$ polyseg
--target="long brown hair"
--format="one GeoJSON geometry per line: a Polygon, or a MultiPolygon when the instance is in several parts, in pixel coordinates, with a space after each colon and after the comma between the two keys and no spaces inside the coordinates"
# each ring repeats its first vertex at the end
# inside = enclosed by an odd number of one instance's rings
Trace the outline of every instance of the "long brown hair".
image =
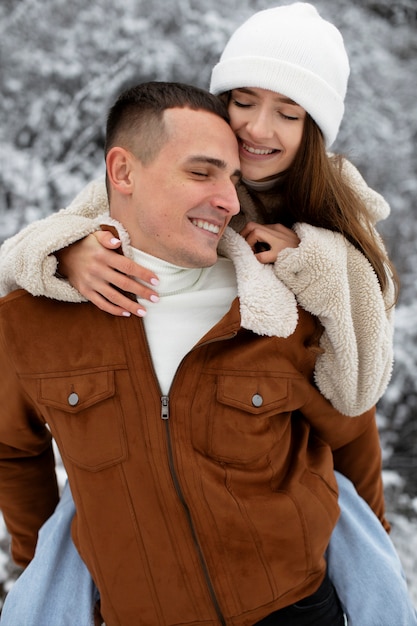
{"type": "MultiPolygon", "coordinates": [[[[389,282],[393,281],[395,292],[394,305],[398,297],[399,283],[396,271],[385,250],[372,224],[366,204],[355,191],[342,171],[344,157],[340,155],[329,155],[326,150],[322,133],[310,115],[306,113],[301,143],[293,163],[280,179],[276,192],[279,196],[273,214],[269,216],[269,221],[279,222],[290,227],[299,221],[340,233],[366,257],[374,269],[383,292],[387,289],[389,282]]],[[[262,215],[261,199],[252,190],[250,194],[262,215]]],[[[228,106],[231,95],[230,91],[217,96],[228,106]]]]}
{"type": "Polygon", "coordinates": [[[398,294],[398,279],[394,268],[378,238],[370,219],[368,210],[365,203],[354,190],[342,170],[343,157],[339,155],[328,156],[322,135],[318,126],[307,113],[301,144],[293,163],[286,173],[285,180],[282,188],[285,211],[292,224],[299,222],[304,222],[340,233],[360,251],[364,254],[371,264],[375,271],[383,292],[386,288],[391,278],[398,294]]]}

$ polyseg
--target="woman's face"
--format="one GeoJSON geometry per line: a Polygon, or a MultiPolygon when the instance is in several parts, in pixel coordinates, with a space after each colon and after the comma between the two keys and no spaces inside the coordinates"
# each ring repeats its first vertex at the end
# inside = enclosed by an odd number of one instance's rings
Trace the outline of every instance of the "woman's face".
{"type": "Polygon", "coordinates": [[[232,127],[238,139],[242,176],[248,180],[259,181],[287,170],[293,161],[301,142],[306,111],[289,98],[275,92],[258,88],[246,88],[232,89],[228,108],[232,127]]]}

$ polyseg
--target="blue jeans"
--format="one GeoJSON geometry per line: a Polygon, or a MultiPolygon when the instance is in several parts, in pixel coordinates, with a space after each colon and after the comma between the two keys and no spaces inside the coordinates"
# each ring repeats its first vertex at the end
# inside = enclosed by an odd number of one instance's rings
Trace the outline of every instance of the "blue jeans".
{"type": "MultiPolygon", "coordinates": [[[[341,514],[340,519],[333,533],[328,550],[328,564],[329,574],[344,609],[348,617],[349,626],[417,626],[417,616],[410,599],[400,561],[389,537],[376,517],[368,506],[358,495],[349,480],[337,473],[341,514]]],[[[94,626],[93,610],[98,597],[97,591],[86,567],[76,551],[70,536],[70,526],[75,510],[71,494],[67,484],[55,513],[41,529],[35,557],[14,585],[6,598],[0,622],[1,626],[94,626]]]]}
{"type": "Polygon", "coordinates": [[[413,605],[408,591],[404,573],[397,553],[389,536],[364,500],[359,497],[352,483],[344,476],[336,472],[339,489],[339,502],[341,509],[341,515],[332,535],[327,554],[329,574],[348,618],[349,626],[417,626],[417,613],[413,605]]]}
{"type": "Polygon", "coordinates": [[[75,510],[71,492],[67,482],[59,504],[54,513],[40,530],[34,558],[18,579],[7,596],[3,608],[0,621],[2,626],[94,626],[94,607],[98,598],[98,592],[84,563],[81,559],[72,541],[70,529],[75,510]]]}

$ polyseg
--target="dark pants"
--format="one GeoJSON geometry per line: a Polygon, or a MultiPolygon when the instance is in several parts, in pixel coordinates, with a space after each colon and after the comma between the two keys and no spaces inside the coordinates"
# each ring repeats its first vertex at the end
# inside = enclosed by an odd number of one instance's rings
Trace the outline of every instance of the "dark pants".
{"type": "Polygon", "coordinates": [[[253,626],[344,626],[344,615],[336,592],[327,574],[323,582],[316,592],[294,604],[277,611],[269,615],[253,626]]]}

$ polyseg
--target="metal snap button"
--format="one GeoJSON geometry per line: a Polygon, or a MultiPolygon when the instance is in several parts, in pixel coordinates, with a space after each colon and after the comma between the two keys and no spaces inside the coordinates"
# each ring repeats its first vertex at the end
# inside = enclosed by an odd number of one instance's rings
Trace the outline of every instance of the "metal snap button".
{"type": "Polygon", "coordinates": [[[79,401],[79,397],[77,393],[73,392],[68,396],[68,402],[70,406],[75,406],[77,405],[79,401]]]}
{"type": "Polygon", "coordinates": [[[263,402],[263,400],[262,396],[258,394],[254,394],[252,398],[252,402],[253,406],[258,407],[262,406],[263,402]]]}

